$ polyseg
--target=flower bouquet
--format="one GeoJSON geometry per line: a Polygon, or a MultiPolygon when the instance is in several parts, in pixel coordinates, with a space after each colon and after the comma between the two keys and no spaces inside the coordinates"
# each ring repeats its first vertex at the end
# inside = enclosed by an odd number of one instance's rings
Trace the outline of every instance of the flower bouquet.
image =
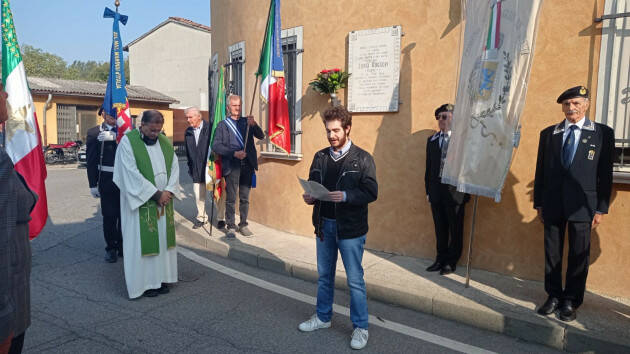
{"type": "Polygon", "coordinates": [[[339,69],[335,68],[336,69],[325,69],[318,73],[315,79],[308,84],[312,87],[312,89],[321,94],[329,94],[334,97],[336,96],[336,91],[341,88],[345,88],[350,74],[339,69]]]}

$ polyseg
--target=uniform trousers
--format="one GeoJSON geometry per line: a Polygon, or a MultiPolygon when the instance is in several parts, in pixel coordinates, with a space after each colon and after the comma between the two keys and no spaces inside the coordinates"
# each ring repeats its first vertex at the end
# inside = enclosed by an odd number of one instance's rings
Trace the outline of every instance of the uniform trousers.
{"type": "Polygon", "coordinates": [[[120,214],[120,191],[117,186],[113,183],[112,179],[113,173],[102,171],[99,182],[99,189],[101,205],[101,209],[103,217],[103,227],[104,237],[106,244],[106,251],[115,250],[122,250],[122,238],[120,214]]]}
{"type": "Polygon", "coordinates": [[[554,222],[545,222],[544,229],[545,264],[545,289],[549,296],[555,297],[559,299],[571,300],[575,307],[579,307],[583,301],[589,265],[590,247],[591,222],[576,222],[564,220],[554,222]],[[569,244],[567,270],[564,291],[562,285],[562,263],[565,229],[568,229],[568,238],[569,244]]]}
{"type": "Polygon", "coordinates": [[[235,207],[237,193],[239,198],[239,207],[240,219],[239,226],[248,226],[247,220],[249,205],[249,196],[252,183],[252,176],[255,170],[244,160],[242,160],[240,165],[235,168],[233,167],[229,175],[225,176],[226,188],[226,201],[225,212],[226,224],[230,227],[235,227],[235,207]]]}
{"type": "Polygon", "coordinates": [[[456,266],[462,252],[463,236],[463,226],[464,220],[465,204],[456,204],[439,202],[437,203],[431,203],[432,212],[435,228],[437,252],[436,261],[444,265],[456,266]]]}

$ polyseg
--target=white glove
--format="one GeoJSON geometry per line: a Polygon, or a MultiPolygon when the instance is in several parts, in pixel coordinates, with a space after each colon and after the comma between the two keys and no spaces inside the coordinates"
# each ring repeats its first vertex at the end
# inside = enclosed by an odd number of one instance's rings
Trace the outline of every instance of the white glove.
{"type": "Polygon", "coordinates": [[[93,197],[96,198],[100,198],[100,194],[98,190],[98,187],[92,187],[94,188],[90,188],[90,192],[93,197]]]}
{"type": "Polygon", "coordinates": [[[97,138],[97,139],[99,142],[108,141],[114,141],[116,138],[116,133],[112,131],[104,131],[100,132],[97,138]]]}

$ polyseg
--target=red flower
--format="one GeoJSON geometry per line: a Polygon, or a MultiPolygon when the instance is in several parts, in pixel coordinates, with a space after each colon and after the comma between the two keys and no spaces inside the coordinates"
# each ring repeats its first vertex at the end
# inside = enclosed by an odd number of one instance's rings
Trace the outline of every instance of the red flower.
{"type": "Polygon", "coordinates": [[[331,69],[333,70],[331,71],[338,72],[341,70],[337,68],[333,69],[331,69]]]}
{"type": "Polygon", "coordinates": [[[320,72],[323,74],[325,74],[331,71],[329,70],[325,69],[320,72]]]}

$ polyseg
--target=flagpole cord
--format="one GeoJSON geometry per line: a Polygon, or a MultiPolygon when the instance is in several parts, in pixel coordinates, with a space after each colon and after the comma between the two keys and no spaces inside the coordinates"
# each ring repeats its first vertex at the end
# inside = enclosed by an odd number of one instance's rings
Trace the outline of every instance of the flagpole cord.
{"type": "Polygon", "coordinates": [[[469,286],[471,268],[471,264],[472,248],[475,228],[477,212],[478,200],[479,196],[475,194],[475,198],[473,206],[473,211],[471,229],[469,243],[468,254],[467,259],[466,276],[465,287],[468,288],[469,286]]]}

